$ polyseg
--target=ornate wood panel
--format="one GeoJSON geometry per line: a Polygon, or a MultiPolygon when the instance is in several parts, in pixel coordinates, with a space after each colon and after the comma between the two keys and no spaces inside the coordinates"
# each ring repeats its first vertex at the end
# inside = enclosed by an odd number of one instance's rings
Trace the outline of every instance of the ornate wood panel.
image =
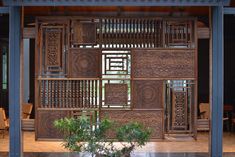
{"type": "Polygon", "coordinates": [[[38,110],[37,113],[37,117],[36,130],[37,138],[41,139],[46,138],[53,139],[57,139],[62,138],[63,134],[56,129],[53,124],[55,120],[68,116],[69,116],[69,111],[65,111],[45,110],[38,110]]]}
{"type": "Polygon", "coordinates": [[[128,88],[127,84],[105,84],[105,105],[112,106],[120,105],[123,106],[127,105],[128,97],[128,88]]]}
{"type": "Polygon", "coordinates": [[[45,30],[45,63],[45,67],[47,70],[48,71],[61,71],[62,63],[62,58],[63,44],[62,46],[63,29],[57,28],[53,29],[49,29],[49,28],[45,30]]]}
{"type": "Polygon", "coordinates": [[[96,22],[95,24],[94,20],[73,20],[72,23],[72,27],[73,31],[72,36],[72,44],[75,45],[87,45],[96,44],[96,33],[97,35],[96,28],[96,22]]]}
{"type": "Polygon", "coordinates": [[[189,20],[179,20],[175,21],[171,20],[173,21],[166,21],[165,32],[165,43],[167,47],[175,47],[179,46],[182,47],[186,47],[190,48],[191,47],[195,47],[195,45],[193,43],[193,30],[194,32],[193,26],[193,22],[189,20]]]}
{"type": "Polygon", "coordinates": [[[172,105],[173,105],[172,108],[172,125],[173,129],[187,129],[187,125],[188,113],[187,108],[188,110],[187,101],[187,93],[183,91],[178,91],[180,92],[173,92],[172,105]]]}
{"type": "Polygon", "coordinates": [[[195,52],[192,50],[180,50],[174,49],[176,50],[133,50],[132,55],[132,77],[135,78],[162,78],[166,79],[177,78],[191,78],[195,77],[195,52]]]}
{"type": "Polygon", "coordinates": [[[196,116],[195,109],[198,107],[194,104],[196,104],[195,91],[195,85],[193,81],[187,80],[172,80],[168,82],[167,81],[166,92],[166,122],[165,120],[166,128],[166,132],[169,133],[189,133],[193,134],[195,133],[196,125],[195,127],[196,116]]]}
{"type": "MultiPolygon", "coordinates": [[[[138,122],[142,124],[147,127],[150,127],[153,131],[151,138],[155,139],[158,138],[163,138],[163,111],[161,110],[102,110],[101,109],[100,114],[101,119],[105,117],[107,117],[121,124],[125,124],[132,121],[138,122]]],[[[112,138],[114,134],[113,133],[109,133],[110,137],[112,138]]]]}
{"type": "Polygon", "coordinates": [[[70,77],[77,78],[97,78],[101,76],[101,53],[100,49],[71,49],[71,54],[70,52],[69,58],[70,68],[69,66],[70,72],[70,77]]]}
{"type": "Polygon", "coordinates": [[[67,46],[67,39],[68,35],[67,31],[68,25],[66,24],[53,24],[49,23],[51,24],[44,24],[40,25],[40,29],[39,30],[40,34],[39,39],[40,37],[40,48],[39,46],[40,52],[40,71],[41,75],[65,75],[67,74],[66,57],[66,51],[65,47],[67,46]]]}
{"type": "Polygon", "coordinates": [[[132,100],[133,106],[134,108],[143,109],[156,109],[163,108],[163,81],[156,80],[152,81],[148,80],[134,80],[132,86],[133,84],[133,91],[132,100]]]}

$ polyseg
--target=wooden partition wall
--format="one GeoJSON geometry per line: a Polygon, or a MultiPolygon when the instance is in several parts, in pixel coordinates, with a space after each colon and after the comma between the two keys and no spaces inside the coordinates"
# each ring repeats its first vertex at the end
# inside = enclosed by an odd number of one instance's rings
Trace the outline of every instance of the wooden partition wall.
{"type": "Polygon", "coordinates": [[[134,18],[76,17],[39,17],[36,22],[37,28],[36,79],[36,139],[56,139],[62,137],[53,126],[53,121],[58,118],[76,116],[82,113],[92,116],[97,120],[107,117],[119,122],[124,123],[132,121],[137,121],[153,129],[152,139],[163,138],[165,133],[184,133],[196,135],[195,121],[196,115],[197,65],[197,48],[196,23],[195,19],[189,18],[134,18]]]}

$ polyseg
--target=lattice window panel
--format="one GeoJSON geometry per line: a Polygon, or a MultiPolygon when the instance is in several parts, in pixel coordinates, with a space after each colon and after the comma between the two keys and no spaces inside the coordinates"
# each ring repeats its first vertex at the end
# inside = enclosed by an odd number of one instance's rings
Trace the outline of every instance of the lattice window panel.
{"type": "Polygon", "coordinates": [[[102,56],[102,71],[103,77],[105,77],[109,75],[116,75],[121,77],[128,78],[130,74],[131,66],[131,56],[130,51],[103,51],[102,56]]]}
{"type": "Polygon", "coordinates": [[[68,32],[67,31],[68,25],[59,23],[60,24],[54,23],[52,24],[41,24],[40,27],[40,71],[42,76],[47,75],[53,76],[64,75],[64,77],[67,73],[67,65],[66,60],[67,54],[66,52],[68,32]]]}
{"type": "Polygon", "coordinates": [[[98,108],[99,106],[99,81],[97,80],[58,80],[46,80],[46,79],[40,81],[40,103],[39,108],[92,108],[98,108]]]}
{"type": "Polygon", "coordinates": [[[166,105],[165,110],[166,108],[166,129],[167,133],[174,133],[178,132],[187,133],[192,133],[193,128],[192,123],[193,119],[195,102],[194,101],[194,82],[189,80],[170,80],[172,81],[167,81],[166,90],[166,98],[165,96],[166,105]]]}
{"type": "Polygon", "coordinates": [[[163,32],[162,25],[162,20],[157,19],[139,18],[105,18],[101,19],[101,27],[100,44],[102,44],[102,48],[147,48],[162,47],[162,30],[163,32]]]}
{"type": "Polygon", "coordinates": [[[168,47],[182,47],[191,48],[195,46],[194,43],[194,35],[193,22],[189,20],[185,20],[185,21],[180,20],[178,21],[166,21],[165,24],[165,33],[164,31],[165,37],[165,46],[168,47]]]}

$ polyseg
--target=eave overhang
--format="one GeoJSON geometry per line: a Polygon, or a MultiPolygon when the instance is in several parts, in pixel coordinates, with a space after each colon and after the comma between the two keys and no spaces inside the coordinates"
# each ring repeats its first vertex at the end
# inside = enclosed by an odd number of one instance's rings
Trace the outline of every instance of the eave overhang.
{"type": "Polygon", "coordinates": [[[2,0],[4,6],[222,6],[220,5],[226,6],[230,4],[230,0],[2,0]]]}

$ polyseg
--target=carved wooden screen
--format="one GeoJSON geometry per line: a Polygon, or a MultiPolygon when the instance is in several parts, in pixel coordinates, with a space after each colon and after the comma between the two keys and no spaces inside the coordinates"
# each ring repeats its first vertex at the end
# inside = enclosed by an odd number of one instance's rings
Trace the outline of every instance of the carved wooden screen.
{"type": "Polygon", "coordinates": [[[177,132],[188,133],[193,134],[194,125],[195,105],[194,99],[195,89],[194,91],[195,86],[195,82],[191,80],[171,80],[166,83],[166,100],[167,120],[165,124],[167,133],[173,133],[177,132]]]}
{"type": "Polygon", "coordinates": [[[126,123],[135,120],[153,129],[152,139],[164,137],[164,126],[167,133],[171,133],[184,130],[188,133],[192,133],[195,129],[193,119],[196,114],[194,112],[195,101],[194,96],[197,77],[197,67],[195,29],[195,22],[193,19],[145,18],[83,18],[71,17],[61,17],[59,21],[52,17],[41,17],[37,19],[37,33],[36,74],[37,79],[36,83],[36,136],[38,139],[47,138],[60,138],[61,136],[53,127],[53,120],[64,117],[77,117],[84,113],[92,119],[97,118],[97,120],[106,116],[114,120],[122,123],[126,123]],[[175,80],[184,80],[186,85],[182,87],[182,91],[175,90],[175,86],[169,85],[175,80]]]}

